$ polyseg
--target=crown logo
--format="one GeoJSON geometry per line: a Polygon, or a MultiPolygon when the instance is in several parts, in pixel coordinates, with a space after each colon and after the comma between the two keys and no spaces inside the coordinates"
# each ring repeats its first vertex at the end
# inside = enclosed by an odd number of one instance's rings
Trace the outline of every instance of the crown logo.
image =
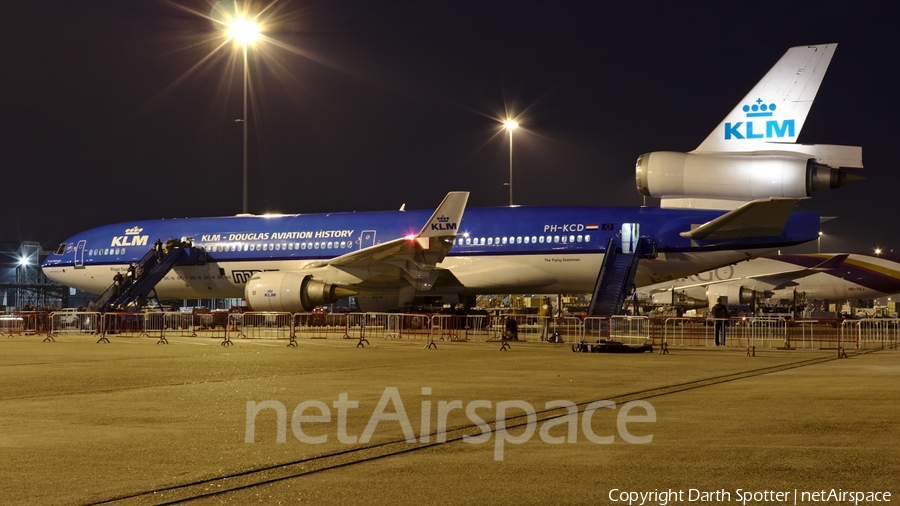
{"type": "Polygon", "coordinates": [[[741,108],[746,114],[747,117],[769,117],[773,115],[772,111],[776,110],[776,105],[774,103],[768,104],[764,104],[761,98],[758,98],[753,105],[745,105],[741,108]]]}
{"type": "Polygon", "coordinates": [[[125,230],[125,234],[128,235],[137,235],[141,233],[143,229],[139,227],[136,226],[125,230]]]}
{"type": "Polygon", "coordinates": [[[450,218],[446,216],[442,215],[438,217],[437,216],[437,221],[443,223],[449,222],[450,218]]]}

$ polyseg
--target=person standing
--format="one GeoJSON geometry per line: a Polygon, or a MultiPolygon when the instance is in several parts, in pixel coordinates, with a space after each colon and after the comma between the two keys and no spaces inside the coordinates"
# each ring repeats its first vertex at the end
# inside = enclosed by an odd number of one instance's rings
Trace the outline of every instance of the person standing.
{"type": "Polygon", "coordinates": [[[725,346],[726,330],[729,316],[727,307],[724,303],[724,297],[718,297],[717,302],[711,309],[711,314],[714,319],[715,333],[715,342],[716,346],[725,346]]]}

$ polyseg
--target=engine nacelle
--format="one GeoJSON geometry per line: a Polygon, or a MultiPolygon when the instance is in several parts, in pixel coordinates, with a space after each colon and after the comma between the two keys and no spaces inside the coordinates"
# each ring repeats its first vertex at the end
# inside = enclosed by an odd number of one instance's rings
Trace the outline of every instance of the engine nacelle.
{"type": "Polygon", "coordinates": [[[288,272],[280,272],[275,271],[257,273],[249,280],[245,289],[245,298],[253,311],[261,311],[293,312],[310,311],[316,306],[333,303],[342,298],[355,295],[355,291],[341,286],[332,282],[316,279],[315,273],[302,271],[288,272]]]}
{"type": "Polygon", "coordinates": [[[707,287],[706,293],[709,306],[710,308],[717,303],[719,297],[723,297],[727,298],[727,304],[754,304],[756,297],[756,293],[753,289],[739,285],[727,284],[714,284],[707,287]]]}
{"type": "Polygon", "coordinates": [[[815,159],[800,154],[793,156],[786,154],[709,154],[666,152],[662,151],[642,154],[636,161],[636,184],[639,192],[644,195],[659,198],[694,198],[745,201],[771,197],[806,198],[813,192],[838,188],[844,184],[862,179],[858,175],[817,163],[815,159]]]}
{"type": "Polygon", "coordinates": [[[680,289],[668,290],[651,293],[649,297],[652,304],[657,305],[677,306],[687,310],[707,307],[707,303],[705,290],[701,287],[693,287],[686,289],[680,289]]]}

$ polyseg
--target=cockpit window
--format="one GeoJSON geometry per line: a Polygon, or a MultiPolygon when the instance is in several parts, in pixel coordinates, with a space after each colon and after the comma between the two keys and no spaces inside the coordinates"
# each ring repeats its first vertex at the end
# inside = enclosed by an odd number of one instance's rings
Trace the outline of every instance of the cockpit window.
{"type": "Polygon", "coordinates": [[[67,245],[66,243],[63,243],[58,246],[58,248],[53,252],[57,255],[61,255],[63,254],[65,250],[67,245]]]}

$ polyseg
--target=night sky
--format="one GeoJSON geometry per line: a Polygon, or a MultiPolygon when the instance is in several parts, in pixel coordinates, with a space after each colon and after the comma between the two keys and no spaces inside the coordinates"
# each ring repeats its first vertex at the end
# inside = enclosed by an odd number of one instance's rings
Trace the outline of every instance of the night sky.
{"type": "MultiPolygon", "coordinates": [[[[259,3],[269,9],[268,42],[250,50],[250,213],[295,213],[435,207],[449,190],[470,190],[469,207],[508,204],[508,140],[495,118],[521,114],[523,128],[514,134],[514,198],[522,205],[642,205],[634,181],[634,162],[641,153],[658,150],[692,151],[791,45],[840,43],[799,141],[863,146],[866,181],[812,197],[799,208],[838,218],[823,225],[822,251],[871,252],[875,246],[899,250],[896,157],[900,86],[897,30],[887,2],[740,2],[358,1],[291,1],[259,3]]],[[[39,241],[49,248],[76,232],[103,224],[140,219],[232,215],[242,212],[242,149],[242,66],[229,42],[223,47],[206,1],[32,0],[6,6],[0,33],[3,38],[2,158],[4,219],[0,241],[39,241]]]]}

